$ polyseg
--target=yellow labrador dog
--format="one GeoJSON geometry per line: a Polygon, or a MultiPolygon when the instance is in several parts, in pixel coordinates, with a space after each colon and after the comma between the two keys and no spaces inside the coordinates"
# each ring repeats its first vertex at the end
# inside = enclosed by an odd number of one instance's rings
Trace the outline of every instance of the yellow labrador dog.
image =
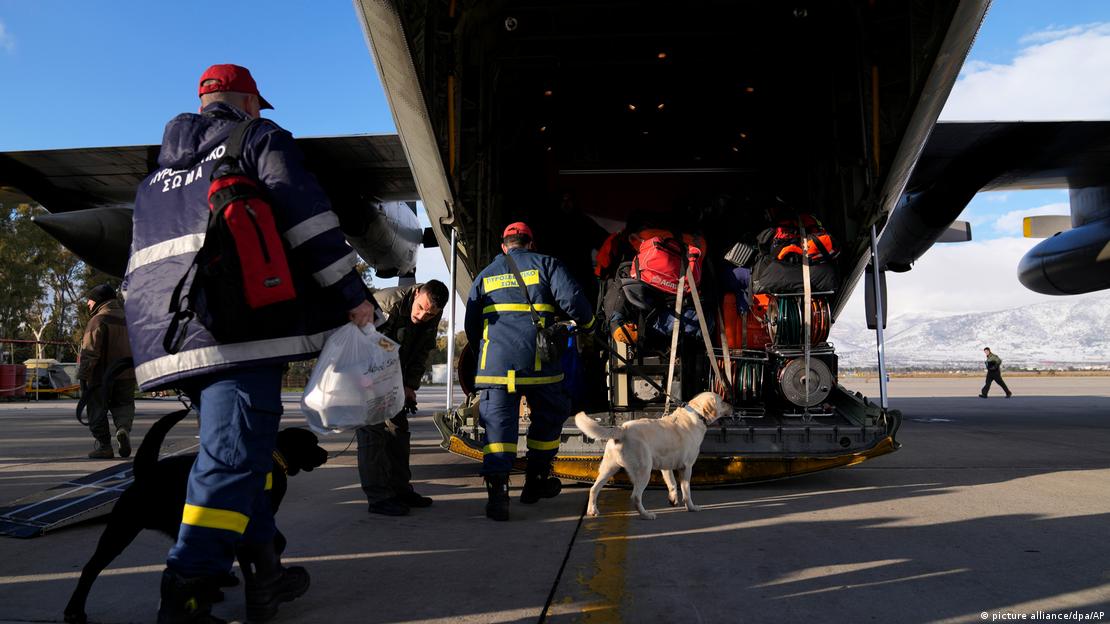
{"type": "Polygon", "coordinates": [[[678,408],[669,415],[658,419],[645,418],[626,422],[619,427],[604,427],[584,413],[577,414],[575,420],[576,426],[591,438],[608,440],[595,484],[591,488],[587,513],[592,516],[598,516],[597,498],[602,488],[615,473],[624,468],[633,484],[632,499],[641,517],[648,520],[655,519],[656,514],[645,510],[641,499],[653,469],[661,470],[668,489],[668,499],[673,506],[679,505],[679,489],[676,485],[676,477],[681,486],[681,495],[687,511],[700,511],[691,499],[690,480],[693,466],[709,424],[731,412],[731,407],[715,393],[704,392],[691,399],[687,406],[678,408]]]}

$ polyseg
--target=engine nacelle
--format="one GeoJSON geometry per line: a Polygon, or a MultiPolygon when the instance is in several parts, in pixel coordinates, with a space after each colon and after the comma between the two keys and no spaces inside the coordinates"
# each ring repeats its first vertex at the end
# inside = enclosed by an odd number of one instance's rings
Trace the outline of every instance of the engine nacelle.
{"type": "Polygon", "coordinates": [[[366,262],[375,268],[377,277],[387,278],[409,274],[415,270],[418,250],[424,240],[424,233],[419,223],[414,202],[381,202],[360,212],[365,217],[352,222],[343,222],[341,226],[344,234],[350,244],[366,262]]]}
{"type": "Polygon", "coordinates": [[[1081,294],[1110,288],[1110,187],[1088,187],[1069,190],[1072,218],[1072,228],[1043,241],[1028,252],[1019,263],[1018,276],[1021,283],[1031,290],[1042,294],[1059,295],[1081,294]]]}

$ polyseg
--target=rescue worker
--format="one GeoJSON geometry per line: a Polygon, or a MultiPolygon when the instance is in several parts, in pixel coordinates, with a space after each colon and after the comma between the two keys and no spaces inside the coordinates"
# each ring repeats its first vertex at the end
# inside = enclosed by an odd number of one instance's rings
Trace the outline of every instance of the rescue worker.
{"type": "Polygon", "coordinates": [[[488,496],[486,516],[502,522],[509,519],[509,476],[517,451],[520,399],[525,396],[530,410],[530,423],[527,435],[527,459],[525,483],[519,499],[525,505],[556,496],[561,490],[561,481],[551,476],[552,462],[559,448],[562,425],[570,414],[569,399],[562,383],[563,375],[558,362],[542,362],[536,347],[537,329],[526,299],[509,263],[511,257],[523,280],[533,307],[546,328],[561,311],[586,329],[593,326],[593,307],[559,260],[535,252],[532,232],[526,224],[517,221],[503,231],[501,248],[504,253],[493,260],[474,280],[466,306],[465,329],[469,344],[480,345],[475,387],[480,393],[479,415],[485,431],[483,469],[488,496]]]}
{"type": "Polygon", "coordinates": [[[378,305],[387,315],[387,320],[378,327],[378,331],[398,343],[405,396],[405,409],[387,422],[357,428],[358,468],[362,488],[367,497],[369,512],[392,516],[406,515],[410,509],[428,507],[433,503],[432,499],[418,494],[411,485],[410,454],[410,434],[407,413],[416,411],[416,394],[426,369],[429,353],[435,348],[439,322],[449,297],[448,289],[441,281],[432,280],[424,284],[375,290],[373,295],[378,305]]]}
{"type": "Polygon", "coordinates": [[[1007,399],[1012,397],[1012,393],[1008,388],[1001,375],[1001,358],[991,352],[990,348],[984,348],[983,350],[986,357],[985,365],[986,371],[986,377],[985,384],[979,396],[981,398],[988,398],[988,393],[992,382],[996,382],[1004,391],[1007,399]]]}
{"type": "Polygon", "coordinates": [[[132,358],[123,308],[117,299],[115,290],[110,284],[101,284],[88,291],[87,303],[91,316],[83,335],[77,377],[82,383],[82,391],[86,401],[89,424],[96,446],[87,456],[91,459],[110,459],[114,456],[108,424],[108,413],[111,412],[120,457],[127,458],[131,453],[130,437],[135,411],[134,397],[136,386],[134,370],[130,365],[117,370],[117,363],[132,358]],[[106,373],[112,376],[109,380],[105,378],[106,373]]]}
{"type": "Polygon", "coordinates": [[[282,412],[281,387],[287,362],[315,357],[331,331],[350,321],[362,327],[375,316],[365,285],[355,270],[356,256],[344,240],[326,194],[304,165],[304,159],[291,134],[268,119],[255,122],[244,135],[238,166],[265,189],[297,291],[279,335],[259,338],[217,340],[199,319],[187,320],[179,332],[168,332],[173,318],[166,306],[206,238],[210,178],[233,130],[271,106],[261,95],[248,69],[227,64],[210,66],[199,80],[200,114],[181,113],[166,125],[156,170],[139,185],[134,208],[132,252],[125,278],[125,306],[138,384],[144,390],[180,387],[200,410],[200,450],[190,474],[181,528],[162,577],[158,623],[223,622],[209,613],[219,580],[226,578],[237,555],[244,574],[247,621],[262,622],[274,617],[280,602],[293,600],[308,590],[309,575],[302,567],[283,567],[274,545],[276,530],[266,490],[276,464],[273,453],[282,412]],[[180,340],[167,348],[167,334],[180,340]]]}

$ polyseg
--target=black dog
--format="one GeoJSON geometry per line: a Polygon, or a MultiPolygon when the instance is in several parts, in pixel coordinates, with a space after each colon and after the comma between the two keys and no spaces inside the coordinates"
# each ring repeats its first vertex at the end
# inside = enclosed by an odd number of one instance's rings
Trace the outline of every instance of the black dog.
{"type": "MultiPolygon", "coordinates": [[[[181,410],[164,416],[153,425],[137,451],[133,465],[134,482],[121,496],[115,506],[91,559],[84,567],[78,584],[64,612],[66,623],[86,624],[85,604],[92,585],[101,571],[123,551],[143,529],[157,530],[176,540],[186,498],[188,476],[197,454],[180,455],[158,461],[159,450],[167,432],[187,414],[188,410],[181,410]]],[[[310,471],[326,462],[328,453],[318,445],[318,438],[307,429],[289,428],[278,432],[270,499],[275,514],[287,490],[287,476],[293,476],[302,470],[310,471]]],[[[280,554],[286,543],[280,532],[275,539],[275,548],[280,554]]],[[[232,586],[239,582],[230,572],[221,586],[232,586]]]]}

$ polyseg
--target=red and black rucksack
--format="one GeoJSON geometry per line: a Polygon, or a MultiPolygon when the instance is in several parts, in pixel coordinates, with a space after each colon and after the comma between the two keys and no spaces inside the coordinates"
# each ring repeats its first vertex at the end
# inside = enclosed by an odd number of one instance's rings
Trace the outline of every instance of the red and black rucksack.
{"type": "MultiPolygon", "coordinates": [[[[631,276],[659,290],[673,294],[677,294],[679,278],[684,275],[688,266],[696,284],[700,284],[701,271],[703,256],[700,248],[677,238],[654,236],[642,241],[633,262],[631,276]]],[[[690,293],[690,284],[686,284],[683,292],[690,293]]]]}
{"type": "Polygon", "coordinates": [[[282,237],[277,228],[271,206],[260,183],[243,172],[239,161],[246,132],[260,119],[252,119],[236,125],[226,142],[224,154],[214,165],[208,194],[209,214],[204,242],[172,293],[169,311],[174,315],[163,341],[164,349],[171,354],[179,351],[186,335],[186,325],[194,318],[198,319],[220,343],[231,343],[280,336],[296,322],[295,304],[296,292],[282,237]],[[192,273],[193,279],[186,293],[182,296],[192,273]]]}

